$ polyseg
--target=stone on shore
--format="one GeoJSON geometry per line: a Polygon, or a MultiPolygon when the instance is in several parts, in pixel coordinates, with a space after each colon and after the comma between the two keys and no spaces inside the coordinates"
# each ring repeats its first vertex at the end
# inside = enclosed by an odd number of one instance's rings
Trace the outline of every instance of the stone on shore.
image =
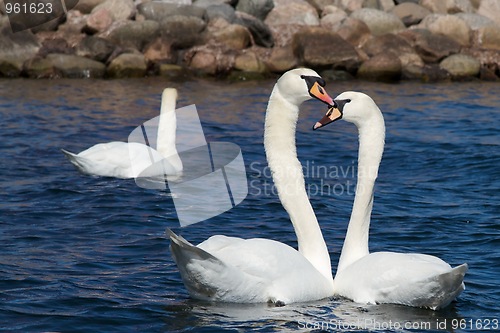
{"type": "Polygon", "coordinates": [[[169,16],[179,15],[184,16],[194,16],[198,18],[203,19],[206,15],[206,9],[198,6],[188,5],[179,5],[174,3],[162,2],[152,1],[154,2],[143,2],[137,6],[137,10],[139,14],[143,15],[147,19],[152,20],[160,22],[165,18],[169,16]]]}
{"type": "Polygon", "coordinates": [[[229,73],[234,66],[234,60],[235,54],[233,50],[228,51],[213,45],[205,45],[201,46],[196,46],[187,51],[184,56],[184,60],[188,65],[190,70],[192,70],[195,74],[206,75],[216,75],[229,73]]]}
{"type": "Polygon", "coordinates": [[[207,28],[205,38],[205,43],[207,44],[212,42],[219,43],[225,46],[230,49],[239,50],[243,49],[249,46],[251,38],[251,34],[246,28],[240,25],[236,24],[231,24],[222,18],[217,18],[211,22],[207,28]]]}
{"type": "Polygon", "coordinates": [[[159,69],[159,75],[164,77],[173,78],[179,78],[183,76],[185,74],[183,69],[182,66],[177,65],[173,64],[160,64],[159,69]]]}
{"type": "Polygon", "coordinates": [[[460,52],[460,44],[448,37],[440,34],[432,34],[429,30],[423,29],[414,29],[401,32],[399,35],[407,39],[409,43],[413,46],[416,52],[422,59],[426,63],[436,63],[438,62],[447,56],[460,52]]]}
{"type": "Polygon", "coordinates": [[[320,23],[321,26],[332,31],[336,31],[341,27],[342,23],[347,17],[347,13],[341,9],[337,7],[333,6],[327,6],[321,18],[320,23]],[[326,9],[328,11],[325,13],[326,9]]]}
{"type": "Polygon", "coordinates": [[[485,26],[475,31],[474,38],[474,44],[480,49],[484,49],[495,50],[500,51],[500,26],[492,25],[488,26],[485,26]]]}
{"type": "Polygon", "coordinates": [[[435,34],[441,34],[451,38],[463,46],[469,46],[470,44],[471,29],[465,21],[458,17],[454,15],[445,15],[431,14],[424,19],[419,25],[420,28],[427,29],[435,34]]]}
{"type": "Polygon", "coordinates": [[[249,14],[242,12],[236,12],[236,18],[234,23],[241,25],[247,28],[251,34],[255,44],[261,46],[268,48],[272,47],[274,45],[274,41],[272,33],[268,26],[264,22],[257,18],[249,14]]]}
{"type": "Polygon", "coordinates": [[[404,38],[398,35],[392,34],[386,34],[379,36],[374,36],[365,43],[363,47],[363,51],[369,56],[373,56],[382,53],[392,52],[395,54],[410,53],[414,53],[413,48],[408,41],[404,38]]]}
{"type": "Polygon", "coordinates": [[[480,62],[476,59],[470,56],[462,54],[456,54],[448,57],[441,61],[439,65],[441,69],[443,69],[450,73],[451,77],[455,79],[461,79],[471,77],[478,77],[480,70],[480,62]]]}
{"type": "Polygon", "coordinates": [[[359,66],[360,60],[359,56],[354,47],[343,39],[337,33],[332,32],[320,27],[309,27],[302,30],[295,34],[293,42],[294,53],[302,64],[314,67],[320,67],[331,66],[351,71],[359,66]]]}
{"type": "Polygon", "coordinates": [[[79,0],[75,7],[75,9],[81,12],[81,13],[88,14],[97,6],[106,1],[107,0],[79,0]]]}
{"type": "Polygon", "coordinates": [[[6,17],[0,17],[0,76],[13,77],[19,76],[23,68],[24,62],[34,57],[38,52],[41,46],[34,34],[28,30],[12,33],[8,24],[8,21],[6,17]]]}
{"type": "Polygon", "coordinates": [[[106,0],[92,9],[92,13],[99,11],[103,9],[107,10],[110,14],[113,21],[117,21],[130,19],[135,15],[136,9],[133,0],[106,0]]]}
{"type": "Polygon", "coordinates": [[[29,77],[34,78],[102,78],[105,73],[105,65],[100,62],[83,57],[73,55],[61,54],[50,54],[43,58],[35,58],[25,63],[25,70],[29,77]]]}
{"type": "Polygon", "coordinates": [[[350,17],[358,19],[364,22],[368,26],[370,30],[373,35],[382,35],[388,33],[396,33],[401,31],[405,29],[405,26],[401,20],[396,15],[379,10],[370,8],[362,8],[352,13],[350,17]]]}
{"type": "Polygon", "coordinates": [[[293,52],[293,47],[290,45],[286,46],[280,47],[274,47],[271,52],[270,56],[266,60],[266,64],[268,69],[272,72],[276,72],[281,73],[289,70],[297,66],[298,64],[297,60],[293,52]]]}
{"type": "Polygon", "coordinates": [[[477,12],[479,14],[491,19],[491,20],[495,21],[497,25],[500,25],[500,1],[496,0],[482,0],[477,12]]]}
{"type": "Polygon", "coordinates": [[[127,21],[123,24],[121,24],[110,32],[108,36],[104,38],[124,48],[134,48],[140,51],[144,48],[145,45],[153,41],[160,33],[160,26],[158,22],[150,20],[145,20],[141,22],[135,21],[127,21]]]}
{"type": "Polygon", "coordinates": [[[113,52],[116,48],[115,44],[104,39],[94,36],[88,36],[80,42],[76,48],[76,55],[88,58],[104,63],[106,63],[109,57],[113,52]]]}
{"type": "Polygon", "coordinates": [[[392,13],[401,19],[401,20],[407,27],[413,25],[420,23],[423,19],[431,13],[427,8],[421,6],[416,3],[410,2],[405,2],[399,4],[392,9],[392,13]]]}
{"type": "Polygon", "coordinates": [[[362,63],[357,73],[357,77],[369,80],[386,81],[398,81],[401,77],[402,71],[402,67],[401,62],[395,54],[391,53],[382,53],[377,55],[362,63]]]}
{"type": "Polygon", "coordinates": [[[407,79],[423,79],[425,71],[425,65],[423,61],[418,54],[414,53],[402,53],[397,55],[401,62],[402,70],[402,78],[407,79]]]}
{"type": "Polygon", "coordinates": [[[98,8],[92,11],[92,13],[88,16],[86,24],[84,28],[86,32],[93,34],[106,31],[113,23],[113,18],[108,8],[98,8]]]}
{"type": "Polygon", "coordinates": [[[244,12],[253,16],[260,20],[264,20],[270,11],[274,8],[274,4],[273,0],[239,0],[236,6],[236,11],[244,12]]]}
{"type": "Polygon", "coordinates": [[[337,32],[341,37],[355,47],[361,47],[370,39],[371,35],[370,29],[363,21],[349,17],[341,23],[342,24],[337,32]]]}
{"type": "Polygon", "coordinates": [[[108,67],[106,71],[108,76],[114,78],[123,78],[144,77],[147,71],[147,64],[144,55],[137,53],[123,53],[118,56],[112,60],[108,67]]]}
{"type": "Polygon", "coordinates": [[[264,73],[267,69],[265,64],[261,61],[257,54],[251,50],[245,50],[240,54],[235,57],[234,68],[241,71],[246,72],[264,73]]]}
{"type": "Polygon", "coordinates": [[[169,16],[163,19],[160,24],[160,29],[162,36],[171,39],[173,47],[182,49],[191,47],[201,42],[202,41],[201,34],[206,26],[206,22],[200,18],[195,16],[173,15],[174,16],[169,16]]]}
{"type": "Polygon", "coordinates": [[[147,60],[151,62],[158,63],[168,63],[172,64],[177,62],[177,54],[173,48],[172,43],[169,39],[162,37],[158,37],[151,43],[145,47],[144,51],[144,55],[147,60]]]}
{"type": "Polygon", "coordinates": [[[264,22],[270,26],[283,25],[295,25],[316,26],[320,24],[319,18],[316,9],[304,0],[274,0],[274,8],[270,11],[264,22]]]}

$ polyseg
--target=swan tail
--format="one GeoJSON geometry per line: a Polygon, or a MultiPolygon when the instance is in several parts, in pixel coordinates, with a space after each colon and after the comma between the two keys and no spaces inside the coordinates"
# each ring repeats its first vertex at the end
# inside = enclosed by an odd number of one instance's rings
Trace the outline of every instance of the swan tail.
{"type": "Polygon", "coordinates": [[[468,265],[465,263],[452,269],[448,272],[440,274],[433,278],[434,281],[437,282],[438,286],[432,296],[429,300],[429,304],[425,306],[435,310],[443,308],[447,306],[460,295],[463,290],[465,290],[465,286],[463,281],[466,273],[468,269],[468,265]]]}
{"type": "Polygon", "coordinates": [[[61,150],[69,161],[79,170],[81,171],[85,170],[85,167],[81,162],[77,154],[75,154],[64,149],[61,149],[61,150]]]}
{"type": "Polygon", "coordinates": [[[227,267],[223,262],[207,252],[193,245],[186,240],[169,229],[166,230],[171,241],[170,248],[174,259],[180,272],[184,284],[189,293],[193,298],[205,300],[212,300],[216,298],[220,291],[217,285],[214,281],[217,281],[217,276],[222,272],[226,271],[227,267]]]}

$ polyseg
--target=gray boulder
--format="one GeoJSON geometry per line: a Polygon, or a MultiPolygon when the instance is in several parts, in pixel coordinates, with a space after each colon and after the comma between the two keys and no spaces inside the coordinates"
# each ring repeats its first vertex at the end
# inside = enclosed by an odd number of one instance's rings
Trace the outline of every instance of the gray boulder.
{"type": "Polygon", "coordinates": [[[106,72],[109,77],[116,78],[143,77],[146,75],[147,69],[147,64],[145,58],[142,54],[132,53],[124,53],[114,58],[108,66],[106,72]]]}
{"type": "Polygon", "coordinates": [[[105,73],[105,65],[99,62],[87,58],[74,55],[60,54],[50,54],[43,58],[35,58],[25,63],[25,71],[29,77],[34,78],[102,78],[105,73]]]}
{"type": "Polygon", "coordinates": [[[479,74],[481,65],[479,61],[473,57],[468,55],[460,54],[456,54],[448,57],[441,61],[439,65],[441,69],[443,69],[450,73],[451,77],[457,79],[461,79],[469,77],[477,77],[479,74]]]}
{"type": "Polygon", "coordinates": [[[90,13],[93,9],[94,8],[102,3],[107,0],[79,0],[75,7],[74,8],[85,14],[86,14],[90,13]]]}
{"type": "Polygon", "coordinates": [[[476,13],[484,16],[487,17],[496,22],[496,24],[500,25],[500,1],[496,0],[482,0],[480,5],[476,13]]]}
{"type": "Polygon", "coordinates": [[[301,63],[308,66],[317,67],[332,66],[336,69],[345,69],[348,71],[353,71],[359,66],[360,60],[359,56],[354,47],[339,36],[337,33],[329,31],[319,27],[308,27],[301,30],[294,36],[292,46],[293,44],[294,53],[301,63]]]}
{"type": "Polygon", "coordinates": [[[232,23],[236,20],[236,16],[234,8],[227,4],[220,4],[218,5],[213,5],[206,8],[206,17],[208,18],[208,22],[216,18],[222,18],[226,20],[227,22],[232,23]]]}
{"type": "Polygon", "coordinates": [[[364,79],[370,80],[383,81],[398,81],[401,77],[402,71],[402,67],[401,62],[395,54],[391,53],[382,53],[373,57],[366,61],[361,64],[357,73],[357,77],[364,79]]]}
{"type": "Polygon", "coordinates": [[[393,8],[391,12],[395,15],[401,19],[401,20],[407,27],[413,25],[420,23],[423,19],[431,13],[428,9],[419,5],[415,3],[410,2],[406,2],[397,5],[393,8]]]}
{"type": "Polygon", "coordinates": [[[160,22],[169,16],[179,15],[186,16],[194,16],[203,19],[206,14],[206,9],[202,7],[190,5],[178,5],[173,3],[159,2],[154,1],[152,2],[143,2],[137,6],[137,10],[139,14],[143,15],[146,19],[153,20],[160,22]]]}
{"type": "Polygon", "coordinates": [[[106,39],[124,48],[134,48],[140,51],[144,48],[145,45],[153,41],[160,33],[160,25],[158,22],[150,20],[146,20],[144,21],[128,21],[114,29],[110,32],[106,39]]]}
{"type": "Polygon", "coordinates": [[[227,48],[235,50],[240,50],[245,48],[249,46],[251,39],[251,35],[249,31],[244,27],[240,25],[236,24],[231,24],[221,18],[218,18],[211,22],[208,27],[204,37],[207,45],[214,42],[223,45],[227,48]]]}
{"type": "Polygon", "coordinates": [[[146,59],[151,62],[156,63],[168,63],[172,64],[177,62],[177,52],[172,46],[172,42],[168,39],[164,37],[159,37],[151,43],[145,47],[143,52],[146,59]]]}
{"type": "Polygon", "coordinates": [[[495,50],[500,51],[500,26],[494,25],[490,25],[480,28],[475,31],[473,44],[478,48],[481,49],[495,50]]]}
{"type": "Polygon", "coordinates": [[[351,17],[348,17],[342,24],[337,32],[341,37],[352,45],[356,47],[362,47],[371,36],[370,28],[362,21],[351,17]]]}
{"type": "Polygon", "coordinates": [[[263,73],[267,71],[266,65],[261,61],[259,56],[254,52],[252,50],[248,49],[239,54],[235,57],[234,68],[241,71],[246,72],[263,73]]]}
{"type": "Polygon", "coordinates": [[[386,34],[379,36],[374,36],[365,43],[363,47],[363,51],[370,57],[378,54],[383,53],[391,52],[395,54],[414,53],[414,49],[406,39],[398,35],[392,34],[386,34]]]}
{"type": "Polygon", "coordinates": [[[466,22],[471,30],[477,30],[480,28],[487,26],[495,25],[496,23],[492,20],[484,16],[478,14],[470,13],[460,13],[455,15],[455,16],[460,18],[461,19],[466,22]]]}
{"type": "Polygon", "coordinates": [[[393,14],[384,12],[380,10],[368,8],[362,8],[352,13],[351,17],[362,21],[368,26],[370,30],[373,35],[382,35],[388,33],[396,33],[405,29],[405,26],[399,17],[393,14]]]}
{"type": "Polygon", "coordinates": [[[458,53],[461,48],[460,44],[448,37],[443,35],[431,33],[429,30],[423,29],[411,29],[400,33],[399,35],[405,38],[415,50],[425,63],[435,63],[452,54],[458,53]]]}
{"type": "Polygon", "coordinates": [[[113,21],[127,20],[135,16],[136,9],[133,0],[107,0],[93,8],[91,13],[104,9],[108,11],[111,15],[113,21]]]}
{"type": "Polygon", "coordinates": [[[80,42],[76,48],[76,55],[89,58],[97,61],[105,63],[116,48],[115,44],[102,38],[94,36],[88,36],[80,42]]]}
{"type": "Polygon", "coordinates": [[[236,19],[234,23],[241,25],[247,28],[250,32],[256,45],[262,46],[268,48],[272,47],[274,44],[274,39],[271,31],[267,25],[262,21],[249,14],[242,12],[236,12],[236,19]]]}
{"type": "Polygon", "coordinates": [[[329,6],[323,11],[323,15],[320,21],[321,26],[332,31],[336,31],[341,27],[342,23],[347,17],[347,13],[341,9],[337,7],[333,6],[329,6]]]}
{"type": "Polygon", "coordinates": [[[33,58],[38,52],[41,46],[36,37],[28,30],[12,33],[7,17],[0,17],[0,76],[13,77],[19,76],[23,68],[23,63],[27,60],[33,58]]]}
{"type": "Polygon", "coordinates": [[[437,14],[431,14],[423,19],[423,21],[419,24],[419,28],[427,29],[435,34],[441,34],[446,36],[454,40],[463,46],[469,46],[470,44],[471,30],[468,24],[458,16],[446,14],[445,15],[437,14]]]}
{"type": "Polygon", "coordinates": [[[237,11],[244,12],[253,16],[261,20],[264,20],[270,11],[274,8],[274,4],[273,0],[239,0],[236,9],[237,11]]]}
{"type": "Polygon", "coordinates": [[[192,16],[175,15],[173,16],[169,16],[162,20],[160,24],[161,35],[172,40],[172,46],[181,49],[190,47],[202,41],[202,33],[206,26],[206,22],[198,17],[192,16]]]}
{"type": "Polygon", "coordinates": [[[293,49],[291,45],[288,46],[278,47],[274,47],[270,55],[266,60],[267,67],[271,72],[275,72],[282,73],[295,67],[299,64],[294,54],[293,49]]]}
{"type": "Polygon", "coordinates": [[[265,20],[265,22],[268,26],[289,25],[316,26],[320,23],[318,14],[316,9],[304,0],[274,0],[274,8],[270,11],[265,20]]]}

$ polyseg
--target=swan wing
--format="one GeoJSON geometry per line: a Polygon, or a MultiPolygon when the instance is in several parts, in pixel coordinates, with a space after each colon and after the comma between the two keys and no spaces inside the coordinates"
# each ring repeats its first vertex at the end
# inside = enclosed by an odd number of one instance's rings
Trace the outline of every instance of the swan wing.
{"type": "Polygon", "coordinates": [[[381,252],[375,252],[364,257],[337,273],[334,282],[336,293],[360,303],[391,303],[435,309],[445,307],[461,293],[464,289],[463,279],[467,268],[465,264],[452,269],[450,265],[436,257],[424,254],[381,252]]]}
{"type": "Polygon", "coordinates": [[[294,249],[285,244],[272,240],[256,238],[252,239],[244,239],[217,235],[210,238],[197,246],[194,246],[169,230],[173,255],[181,274],[183,281],[191,296],[198,299],[245,303],[269,302],[281,304],[287,303],[322,299],[333,295],[332,285],[314,268],[310,262],[294,249]]]}
{"type": "Polygon", "coordinates": [[[143,144],[132,142],[132,143],[115,141],[113,142],[97,144],[77,154],[62,150],[65,155],[76,168],[84,174],[122,178],[131,178],[138,177],[141,172],[156,162],[164,159],[157,151],[143,144]]]}

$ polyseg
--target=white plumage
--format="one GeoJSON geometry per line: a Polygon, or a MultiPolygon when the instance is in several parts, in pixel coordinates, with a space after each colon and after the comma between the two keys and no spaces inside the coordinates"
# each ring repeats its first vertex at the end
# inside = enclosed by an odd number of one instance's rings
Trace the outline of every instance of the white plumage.
{"type": "Polygon", "coordinates": [[[281,202],[289,214],[298,239],[298,251],[287,245],[276,241],[262,238],[244,239],[219,235],[211,237],[197,246],[192,245],[181,237],[169,231],[173,256],[180,271],[184,283],[192,298],[215,301],[246,303],[270,302],[278,305],[323,299],[333,294],[333,281],[329,254],[316,218],[307,196],[301,165],[297,158],[295,146],[295,129],[299,112],[299,105],[311,98],[310,93],[328,103],[332,102],[330,97],[324,94],[323,89],[317,89],[325,83],[317,73],[309,69],[295,69],[284,74],[277,82],[270,97],[266,115],[264,141],[267,158],[281,202]]]}
{"type": "Polygon", "coordinates": [[[314,128],[318,128],[330,122],[341,118],[356,125],[359,133],[358,179],[355,198],[347,232],[334,281],[334,293],[364,304],[391,303],[435,309],[445,307],[465,289],[463,281],[467,268],[467,263],[454,268],[439,258],[424,254],[383,252],[369,253],[368,240],[375,182],[384,147],[385,129],[384,121],[381,111],[369,96],[358,92],[344,92],[335,99],[338,108],[328,113],[314,128]]]}
{"type": "Polygon", "coordinates": [[[181,172],[183,168],[175,146],[176,130],[176,118],[175,113],[177,94],[177,90],[173,88],[166,88],[163,92],[161,106],[160,117],[157,136],[157,150],[151,147],[141,143],[133,142],[125,142],[117,141],[97,144],[77,154],[72,153],[66,150],[62,149],[62,151],[73,165],[82,173],[90,175],[103,176],[128,179],[129,178],[136,178],[140,176],[159,176],[150,172],[161,172],[160,176],[167,175],[175,175],[181,172]],[[162,167],[154,167],[149,170],[145,170],[154,165],[161,161],[162,167]]]}

